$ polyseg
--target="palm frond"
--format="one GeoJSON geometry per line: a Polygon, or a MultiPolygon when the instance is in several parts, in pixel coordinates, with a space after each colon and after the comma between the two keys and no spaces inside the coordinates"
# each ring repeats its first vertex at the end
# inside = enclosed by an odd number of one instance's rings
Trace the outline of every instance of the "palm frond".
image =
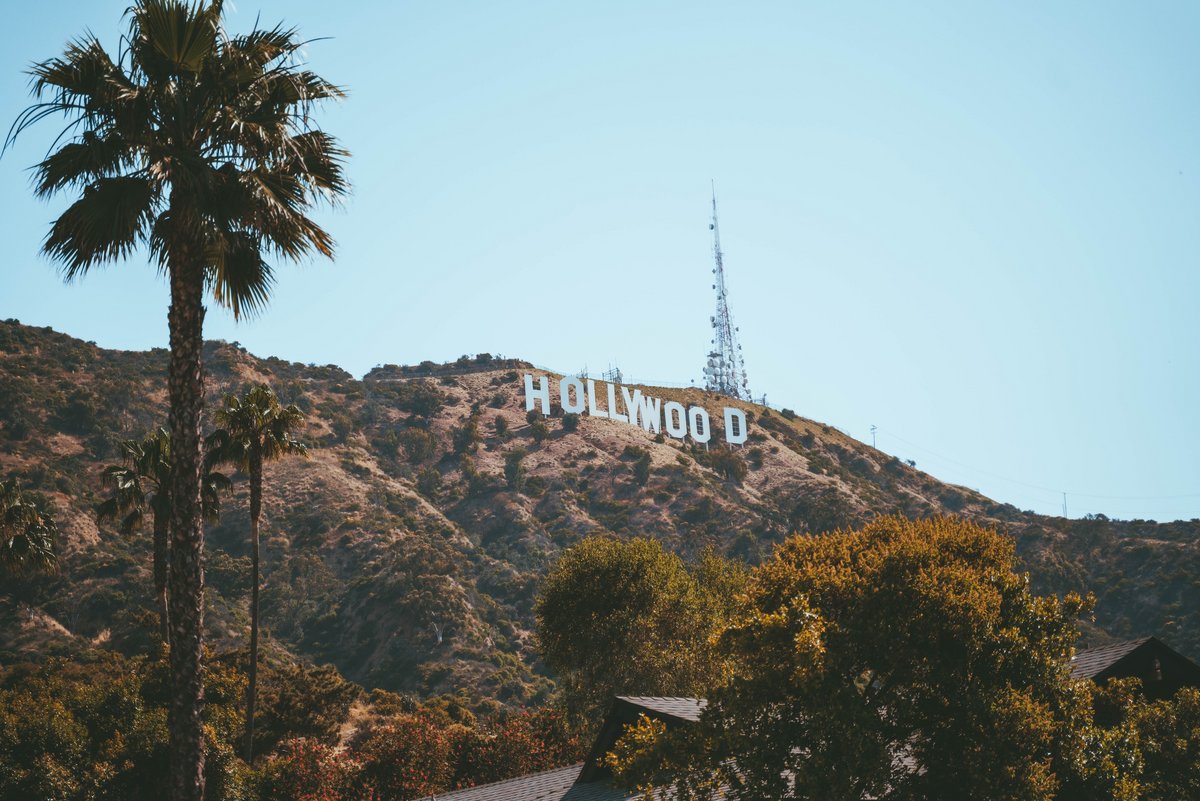
{"type": "Polygon", "coordinates": [[[176,0],[141,0],[132,11],[139,32],[175,72],[198,72],[207,58],[216,51],[220,8],[215,4],[207,6],[203,3],[190,4],[176,0]]]}
{"type": "Polygon", "coordinates": [[[128,144],[118,133],[112,130],[100,135],[88,129],[77,141],[69,143],[50,154],[34,168],[36,179],[34,191],[38,196],[47,197],[69,186],[85,186],[99,178],[110,176],[131,162],[128,144]]]}
{"type": "Polygon", "coordinates": [[[57,561],[56,550],[57,528],[51,516],[32,498],[24,493],[14,479],[6,482],[0,482],[0,567],[12,573],[34,570],[52,571],[56,569],[57,561]]]}
{"type": "Polygon", "coordinates": [[[56,220],[43,245],[43,252],[62,264],[67,279],[71,280],[99,262],[117,259],[127,256],[143,238],[153,215],[157,192],[153,183],[145,179],[121,176],[100,178],[86,187],[81,197],[56,220]]]}
{"type": "Polygon", "coordinates": [[[213,296],[218,304],[230,309],[237,320],[246,314],[256,314],[266,307],[274,282],[272,267],[264,260],[258,238],[246,231],[235,231],[223,236],[218,234],[209,248],[209,266],[207,277],[213,296]]]}

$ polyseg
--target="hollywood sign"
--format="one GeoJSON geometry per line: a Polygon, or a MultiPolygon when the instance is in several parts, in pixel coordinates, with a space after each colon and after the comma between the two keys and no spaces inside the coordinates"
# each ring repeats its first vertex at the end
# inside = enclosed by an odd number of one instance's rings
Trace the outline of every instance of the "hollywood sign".
{"type": "MultiPolygon", "coordinates": [[[[628,423],[653,433],[663,432],[676,439],[691,438],[695,443],[706,444],[711,440],[712,432],[709,412],[701,406],[686,407],[676,401],[666,401],[644,394],[641,390],[605,383],[604,404],[597,397],[597,384],[596,380],[565,376],[558,383],[558,401],[564,413],[583,414],[628,423]]],[[[551,393],[547,376],[539,376],[536,386],[534,374],[524,374],[526,411],[540,407],[541,414],[551,415],[551,393]]],[[[748,435],[746,414],[741,408],[726,406],[723,410],[725,440],[732,445],[747,442],[748,435]]]]}

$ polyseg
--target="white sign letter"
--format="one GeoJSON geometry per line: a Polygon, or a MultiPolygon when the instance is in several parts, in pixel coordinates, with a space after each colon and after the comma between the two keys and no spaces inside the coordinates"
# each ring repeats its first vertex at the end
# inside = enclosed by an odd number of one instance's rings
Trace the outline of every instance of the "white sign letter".
{"type": "Polygon", "coordinates": [[[550,395],[546,376],[540,376],[540,388],[535,391],[533,383],[533,376],[527,373],[524,378],[527,411],[533,410],[535,406],[535,400],[540,399],[542,410],[542,414],[546,416],[550,416],[550,395]]]}
{"type": "Polygon", "coordinates": [[[733,444],[744,444],[747,440],[748,434],[745,411],[735,407],[724,407],[724,415],[725,437],[727,442],[733,444]]]}
{"type": "Polygon", "coordinates": [[[608,417],[609,415],[606,410],[597,406],[595,390],[595,381],[588,378],[587,383],[588,409],[589,415],[600,417],[608,417]]]}
{"type": "Polygon", "coordinates": [[[565,413],[581,414],[585,409],[584,385],[577,377],[563,377],[560,382],[560,403],[565,413]],[[574,390],[575,401],[571,399],[571,390],[574,390]]]}
{"type": "Polygon", "coordinates": [[[624,414],[617,411],[615,388],[613,384],[607,384],[608,412],[610,418],[617,421],[628,422],[629,418],[624,414]]]}
{"type": "Polygon", "coordinates": [[[665,418],[665,425],[666,433],[674,438],[683,439],[687,433],[687,416],[684,408],[680,403],[673,401],[669,401],[663,407],[665,418]]]}
{"type": "Polygon", "coordinates": [[[703,407],[693,406],[688,411],[688,420],[691,436],[694,441],[701,444],[706,443],[710,440],[711,435],[709,414],[703,407]]]}

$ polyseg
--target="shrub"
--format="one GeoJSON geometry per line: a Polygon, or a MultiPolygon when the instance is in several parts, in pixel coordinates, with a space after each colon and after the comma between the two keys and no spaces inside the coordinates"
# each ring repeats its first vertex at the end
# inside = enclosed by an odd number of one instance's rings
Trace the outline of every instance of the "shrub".
{"type": "Polygon", "coordinates": [[[562,427],[564,431],[569,433],[574,432],[577,430],[580,420],[580,415],[576,413],[567,413],[563,415],[562,422],[562,427]]]}
{"type": "Polygon", "coordinates": [[[522,461],[528,453],[522,448],[518,448],[506,454],[504,472],[507,485],[513,491],[518,493],[523,492],[526,478],[526,471],[522,461]]]}
{"type": "Polygon", "coordinates": [[[471,453],[475,453],[482,438],[479,429],[477,414],[470,414],[462,425],[452,428],[451,433],[454,452],[459,455],[471,453]]]}
{"type": "Polygon", "coordinates": [[[748,473],[748,468],[744,459],[738,454],[731,450],[720,448],[711,452],[710,459],[710,464],[714,471],[728,480],[740,485],[748,473]]]}
{"type": "Polygon", "coordinates": [[[398,715],[386,725],[374,730],[356,751],[362,765],[362,778],[376,789],[382,798],[402,800],[426,797],[442,791],[449,786],[452,775],[449,759],[451,752],[451,741],[446,729],[436,726],[425,714],[398,715]]]}
{"type": "Polygon", "coordinates": [[[326,744],[336,744],[341,724],[345,721],[351,705],[362,693],[362,687],[345,680],[334,666],[309,667],[302,664],[288,664],[269,672],[264,676],[262,693],[260,697],[261,719],[256,740],[264,753],[282,741],[305,738],[326,744]]]}
{"type": "Polygon", "coordinates": [[[494,429],[497,436],[501,441],[505,441],[508,439],[509,431],[509,425],[505,417],[501,415],[496,415],[493,422],[494,429]]]}
{"type": "Polygon", "coordinates": [[[543,419],[536,419],[530,426],[531,435],[536,443],[540,443],[548,437],[550,432],[548,425],[543,419]]]}
{"type": "Polygon", "coordinates": [[[333,746],[309,739],[297,739],[285,743],[277,756],[271,758],[261,769],[259,781],[259,797],[264,801],[367,801],[376,797],[371,786],[363,784],[361,763],[338,752],[333,746]]]}
{"type": "Polygon", "coordinates": [[[433,416],[444,406],[447,397],[433,382],[426,380],[398,382],[395,394],[397,408],[425,418],[433,416]]]}
{"type": "Polygon", "coordinates": [[[648,450],[642,449],[633,464],[634,481],[640,486],[645,486],[649,479],[651,472],[651,455],[648,450]]]}
{"type": "Polygon", "coordinates": [[[435,500],[439,493],[442,482],[442,475],[436,468],[424,468],[417,474],[416,485],[417,491],[423,496],[430,500],[435,500]]]}
{"type": "Polygon", "coordinates": [[[423,428],[407,428],[398,435],[399,444],[404,448],[409,462],[416,464],[427,460],[436,454],[437,446],[437,439],[433,433],[423,428]]]}

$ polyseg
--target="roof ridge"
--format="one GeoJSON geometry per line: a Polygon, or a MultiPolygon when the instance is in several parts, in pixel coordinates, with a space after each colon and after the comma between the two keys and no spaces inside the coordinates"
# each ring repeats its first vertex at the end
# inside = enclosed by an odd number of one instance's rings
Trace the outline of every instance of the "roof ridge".
{"type": "Polygon", "coordinates": [[[531,778],[563,771],[573,768],[583,768],[584,762],[581,761],[558,767],[545,769],[537,772],[522,774],[508,778],[464,787],[445,790],[428,796],[421,797],[418,801],[424,801],[454,794],[461,793],[531,778]]]}

